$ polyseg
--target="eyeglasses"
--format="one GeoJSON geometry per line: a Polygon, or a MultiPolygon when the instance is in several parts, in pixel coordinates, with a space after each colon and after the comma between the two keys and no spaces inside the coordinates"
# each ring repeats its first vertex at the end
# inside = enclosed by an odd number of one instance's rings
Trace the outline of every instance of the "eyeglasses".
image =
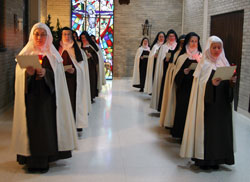
{"type": "Polygon", "coordinates": [[[47,36],[47,34],[43,34],[42,32],[42,34],[36,33],[32,35],[36,36],[34,37],[38,37],[39,36],[43,38],[47,36]]]}

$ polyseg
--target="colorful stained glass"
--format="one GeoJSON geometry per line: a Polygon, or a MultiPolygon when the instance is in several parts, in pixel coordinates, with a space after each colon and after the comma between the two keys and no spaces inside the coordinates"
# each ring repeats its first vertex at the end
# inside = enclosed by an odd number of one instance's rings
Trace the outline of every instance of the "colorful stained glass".
{"type": "Polygon", "coordinates": [[[112,79],[113,54],[113,17],[114,5],[113,0],[72,0],[72,29],[76,31],[80,35],[82,31],[86,30],[90,35],[95,35],[104,56],[105,66],[106,79],[112,79]]]}

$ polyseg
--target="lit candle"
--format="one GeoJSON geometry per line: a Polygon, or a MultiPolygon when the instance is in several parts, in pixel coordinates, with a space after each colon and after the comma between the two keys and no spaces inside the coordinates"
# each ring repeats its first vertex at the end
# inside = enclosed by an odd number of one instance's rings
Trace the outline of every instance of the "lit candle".
{"type": "Polygon", "coordinates": [[[38,55],[40,64],[42,65],[43,59],[42,61],[43,56],[42,55],[38,55]]]}

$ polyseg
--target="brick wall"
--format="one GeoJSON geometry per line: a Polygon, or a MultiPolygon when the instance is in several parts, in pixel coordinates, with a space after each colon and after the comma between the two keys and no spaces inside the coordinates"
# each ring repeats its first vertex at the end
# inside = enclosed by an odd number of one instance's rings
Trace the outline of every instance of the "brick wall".
{"type": "Polygon", "coordinates": [[[201,46],[203,41],[203,35],[202,37],[203,31],[203,0],[183,0],[184,2],[184,12],[183,29],[183,33],[186,34],[190,32],[195,32],[199,35],[201,39],[200,40],[201,46]]]}
{"type": "Polygon", "coordinates": [[[4,30],[5,34],[5,45],[6,51],[2,52],[0,52],[0,60],[1,64],[0,69],[1,76],[0,77],[0,113],[6,109],[11,105],[13,104],[14,94],[14,85],[15,65],[15,61],[14,59],[16,55],[21,49],[23,45],[23,32],[21,31],[14,32],[14,12],[17,16],[17,18],[23,18],[23,1],[15,0],[9,1],[5,0],[5,11],[4,18],[5,26],[4,30]]]}
{"type": "MultiPolygon", "coordinates": [[[[58,1],[52,0],[47,0],[47,15],[50,14],[51,16],[51,18],[52,26],[56,27],[57,19],[58,17],[61,27],[67,26],[70,27],[71,25],[71,1],[69,0],[62,0],[58,1]]],[[[44,20],[44,16],[42,19],[44,20]]]]}
{"type": "Polygon", "coordinates": [[[115,0],[114,25],[114,69],[113,67],[115,77],[128,77],[132,76],[134,60],[135,53],[139,45],[142,38],[142,28],[141,26],[147,18],[152,25],[151,38],[152,42],[158,32],[161,31],[167,32],[170,28],[175,29],[178,35],[181,34],[182,0],[154,0],[156,1],[148,0],[131,0],[129,5],[120,5],[118,1],[119,0],[115,0]]]}

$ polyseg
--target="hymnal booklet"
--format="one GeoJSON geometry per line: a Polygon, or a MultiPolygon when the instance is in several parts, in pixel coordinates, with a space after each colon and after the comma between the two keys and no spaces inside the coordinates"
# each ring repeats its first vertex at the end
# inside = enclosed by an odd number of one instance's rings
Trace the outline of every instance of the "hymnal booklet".
{"type": "Polygon", "coordinates": [[[20,55],[16,56],[16,58],[17,62],[22,69],[26,68],[30,66],[34,68],[36,68],[41,69],[42,67],[39,61],[39,59],[38,55],[20,55]]]}

